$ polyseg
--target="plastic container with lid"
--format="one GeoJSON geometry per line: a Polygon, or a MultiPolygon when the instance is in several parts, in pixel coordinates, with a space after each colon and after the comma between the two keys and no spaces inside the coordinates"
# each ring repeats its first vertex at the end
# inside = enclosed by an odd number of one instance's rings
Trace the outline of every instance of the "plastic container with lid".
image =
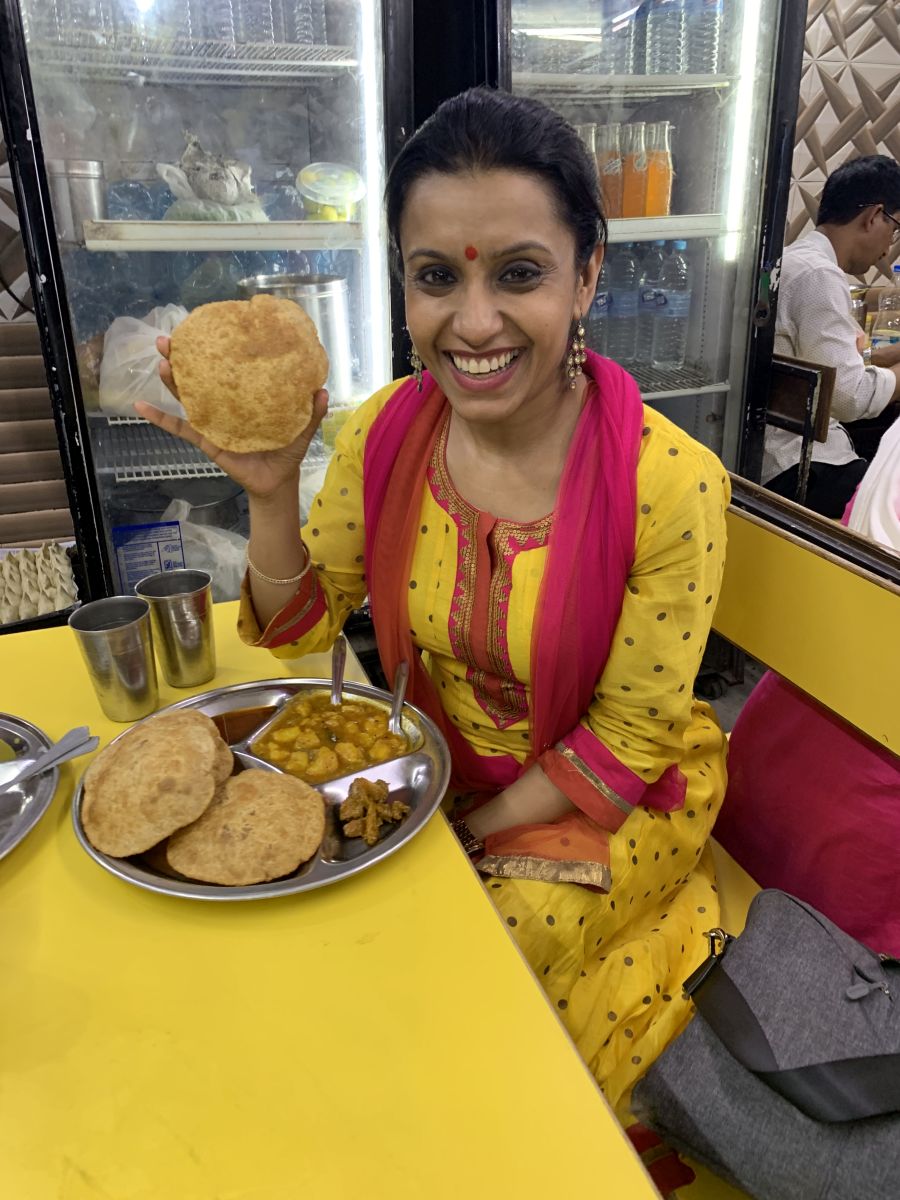
{"type": "Polygon", "coordinates": [[[321,162],[310,164],[299,171],[296,182],[297,188],[303,198],[304,204],[308,217],[315,220],[350,221],[356,219],[358,202],[365,196],[366,186],[360,175],[350,167],[334,163],[321,162]]]}

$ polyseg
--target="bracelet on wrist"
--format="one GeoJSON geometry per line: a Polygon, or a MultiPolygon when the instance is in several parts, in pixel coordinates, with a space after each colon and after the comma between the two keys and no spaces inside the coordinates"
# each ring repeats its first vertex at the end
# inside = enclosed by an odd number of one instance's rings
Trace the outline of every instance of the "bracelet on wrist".
{"type": "Polygon", "coordinates": [[[308,549],[301,543],[306,559],[304,566],[298,574],[289,578],[278,578],[270,576],[262,572],[254,565],[249,556],[249,550],[247,556],[247,566],[251,574],[261,581],[272,585],[283,586],[299,584],[310,570],[312,563],[308,549]]]}
{"type": "Polygon", "coordinates": [[[485,850],[484,842],[472,833],[465,821],[461,819],[451,820],[451,827],[466,854],[472,857],[480,854],[485,850]]]}

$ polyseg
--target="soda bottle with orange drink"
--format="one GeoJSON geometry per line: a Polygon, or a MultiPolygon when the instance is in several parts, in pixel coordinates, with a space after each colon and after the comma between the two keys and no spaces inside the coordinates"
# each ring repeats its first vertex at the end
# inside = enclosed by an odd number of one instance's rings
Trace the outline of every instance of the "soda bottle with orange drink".
{"type": "Polygon", "coordinates": [[[622,217],[627,218],[637,218],[644,217],[645,213],[647,186],[647,168],[648,164],[645,139],[645,122],[639,122],[624,126],[622,217]]]}
{"type": "Polygon", "coordinates": [[[647,125],[647,163],[645,204],[644,215],[651,217],[664,217],[670,215],[673,178],[673,166],[671,150],[671,125],[667,120],[647,125]]]}
{"type": "Polygon", "coordinates": [[[623,166],[619,123],[597,127],[597,142],[596,159],[605,215],[609,218],[618,218],[622,217],[623,166]]]}

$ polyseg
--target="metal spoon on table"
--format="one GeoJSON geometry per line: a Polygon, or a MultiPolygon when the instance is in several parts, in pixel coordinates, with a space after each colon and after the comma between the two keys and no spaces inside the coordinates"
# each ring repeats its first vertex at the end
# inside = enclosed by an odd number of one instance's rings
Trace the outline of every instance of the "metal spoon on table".
{"type": "Polygon", "coordinates": [[[342,701],[342,691],[347,649],[347,641],[343,634],[339,634],[333,646],[332,659],[331,704],[338,707],[342,701]]]}
{"type": "Polygon", "coordinates": [[[99,737],[90,735],[89,728],[85,726],[72,729],[50,747],[33,758],[19,759],[0,765],[0,793],[61,763],[90,752],[95,749],[99,743],[99,737]]]}
{"type": "Polygon", "coordinates": [[[403,734],[401,715],[409,674],[409,664],[403,660],[398,666],[395,676],[393,694],[388,726],[388,731],[392,734],[403,734]]]}

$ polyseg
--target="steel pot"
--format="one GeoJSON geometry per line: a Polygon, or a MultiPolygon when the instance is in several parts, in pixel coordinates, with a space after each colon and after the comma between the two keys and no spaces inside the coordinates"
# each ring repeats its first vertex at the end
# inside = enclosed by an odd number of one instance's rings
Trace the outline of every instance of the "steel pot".
{"type": "Polygon", "coordinates": [[[293,300],[303,308],[313,321],[329,359],[330,369],[326,384],[331,402],[336,405],[347,404],[351,398],[352,386],[349,327],[348,286],[346,279],[335,276],[311,274],[310,275],[258,275],[242,279],[238,286],[241,294],[246,297],[263,292],[293,300]]]}

